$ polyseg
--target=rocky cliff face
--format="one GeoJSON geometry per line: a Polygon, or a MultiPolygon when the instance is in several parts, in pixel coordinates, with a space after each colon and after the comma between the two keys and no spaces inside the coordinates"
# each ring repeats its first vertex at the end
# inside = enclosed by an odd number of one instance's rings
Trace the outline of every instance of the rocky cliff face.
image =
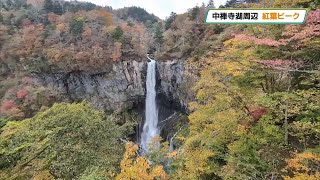
{"type": "Polygon", "coordinates": [[[158,89],[160,98],[164,96],[166,97],[169,102],[170,100],[173,104],[174,102],[173,106],[179,106],[184,109],[183,110],[187,111],[187,105],[190,100],[193,99],[192,94],[190,90],[192,81],[185,66],[185,61],[181,60],[173,60],[169,61],[161,61],[157,62],[158,80],[159,78],[158,85],[158,89]]]}
{"type": "MultiPolygon", "coordinates": [[[[127,108],[134,108],[134,105],[138,103],[144,102],[145,96],[145,85],[147,62],[145,61],[123,61],[113,65],[110,71],[97,74],[90,74],[82,72],[59,73],[49,74],[42,73],[40,74],[34,74],[33,76],[40,85],[48,87],[67,97],[69,101],[78,101],[87,100],[97,107],[104,110],[121,111],[127,108]]],[[[188,79],[184,77],[185,71],[183,61],[174,60],[172,61],[167,61],[157,62],[158,93],[160,99],[177,107],[186,107],[188,100],[190,97],[186,90],[188,83],[188,79]]]]}
{"type": "Polygon", "coordinates": [[[113,65],[112,69],[110,71],[97,74],[90,74],[82,72],[59,73],[51,74],[34,74],[34,77],[37,79],[38,83],[50,88],[67,97],[72,101],[78,101],[87,100],[97,107],[106,110],[122,111],[125,108],[130,108],[133,102],[138,101],[144,98],[145,90],[145,86],[144,84],[145,80],[146,62],[130,61],[125,61],[113,65]]]}

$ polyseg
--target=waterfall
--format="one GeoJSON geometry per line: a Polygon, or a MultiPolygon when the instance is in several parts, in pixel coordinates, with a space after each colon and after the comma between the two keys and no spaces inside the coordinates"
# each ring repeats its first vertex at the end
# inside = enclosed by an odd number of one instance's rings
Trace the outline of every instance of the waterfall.
{"type": "Polygon", "coordinates": [[[155,60],[153,60],[148,57],[149,60],[151,60],[148,64],[147,73],[146,88],[146,92],[145,115],[145,121],[142,132],[140,145],[144,154],[148,154],[149,145],[153,138],[159,135],[158,122],[158,110],[156,106],[156,65],[155,60]]]}
{"type": "Polygon", "coordinates": [[[172,137],[171,139],[170,137],[169,146],[169,153],[173,152],[174,150],[173,141],[174,137],[172,137]]]}

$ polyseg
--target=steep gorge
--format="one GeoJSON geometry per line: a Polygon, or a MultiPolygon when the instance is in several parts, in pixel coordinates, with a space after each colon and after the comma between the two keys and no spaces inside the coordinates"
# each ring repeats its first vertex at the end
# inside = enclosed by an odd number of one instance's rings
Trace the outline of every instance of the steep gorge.
{"type": "MultiPolygon", "coordinates": [[[[80,101],[85,100],[90,102],[95,106],[106,111],[113,111],[120,112],[125,109],[132,108],[134,104],[143,102],[145,98],[146,65],[146,61],[124,61],[113,64],[112,69],[107,72],[101,72],[97,74],[92,74],[80,71],[65,73],[67,72],[53,73],[33,73],[32,76],[38,84],[52,89],[69,98],[70,101],[80,101]]],[[[183,77],[185,72],[183,61],[175,60],[169,61],[157,62],[157,92],[161,100],[166,99],[176,107],[181,107],[185,110],[188,100],[188,96],[182,87],[187,83],[187,79],[183,77]]]]}

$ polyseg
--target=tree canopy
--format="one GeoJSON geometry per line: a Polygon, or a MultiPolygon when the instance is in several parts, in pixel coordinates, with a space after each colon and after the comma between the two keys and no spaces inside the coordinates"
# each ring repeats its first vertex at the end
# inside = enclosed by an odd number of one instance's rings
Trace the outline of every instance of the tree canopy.
{"type": "Polygon", "coordinates": [[[85,102],[76,104],[65,104],[67,103],[56,104],[51,108],[43,112],[38,113],[34,118],[23,120],[18,122],[10,121],[1,129],[1,141],[0,139],[1,152],[0,156],[1,162],[0,168],[1,176],[12,179],[22,179],[37,178],[41,179],[47,176],[56,178],[71,179],[80,177],[92,169],[99,169],[105,177],[112,177],[119,171],[118,166],[122,157],[123,145],[119,143],[121,138],[126,136],[126,130],[128,133],[126,126],[118,126],[114,117],[110,116],[104,116],[102,112],[95,110],[85,102]]]}

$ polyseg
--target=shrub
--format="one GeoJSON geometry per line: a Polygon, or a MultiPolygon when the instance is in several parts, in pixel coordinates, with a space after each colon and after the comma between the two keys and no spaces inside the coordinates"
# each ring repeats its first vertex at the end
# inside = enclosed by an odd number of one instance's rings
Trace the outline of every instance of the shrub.
{"type": "Polygon", "coordinates": [[[123,32],[123,31],[120,26],[117,26],[112,33],[112,37],[116,40],[118,41],[122,39],[124,33],[123,32]]]}
{"type": "Polygon", "coordinates": [[[85,19],[84,17],[76,17],[78,18],[73,18],[70,23],[70,32],[74,35],[79,35],[83,32],[85,19]]]}

